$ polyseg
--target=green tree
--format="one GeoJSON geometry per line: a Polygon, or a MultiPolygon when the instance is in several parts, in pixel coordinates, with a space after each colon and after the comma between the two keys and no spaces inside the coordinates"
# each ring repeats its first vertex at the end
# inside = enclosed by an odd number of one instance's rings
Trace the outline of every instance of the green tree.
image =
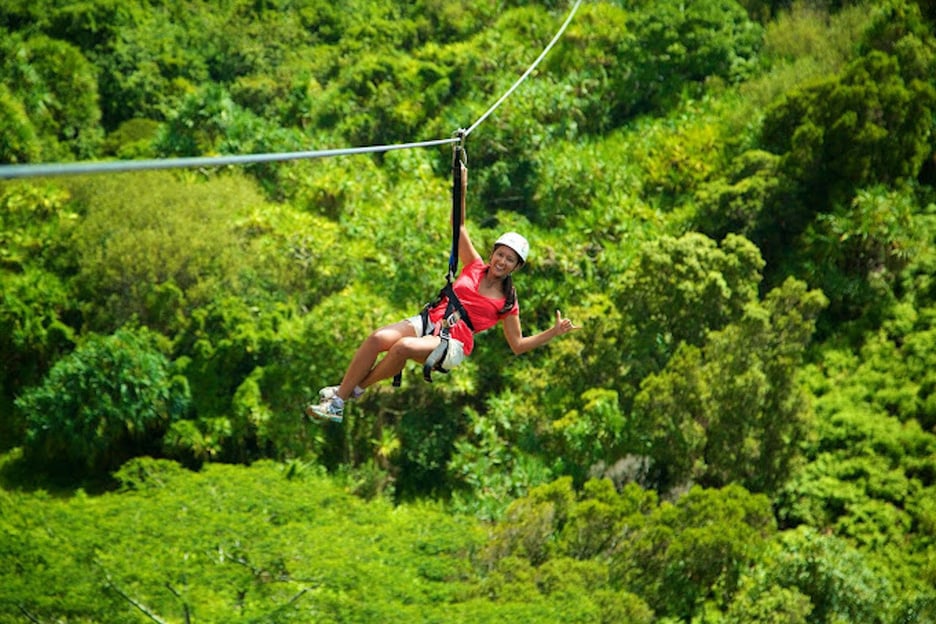
{"type": "Polygon", "coordinates": [[[261,388],[265,366],[275,363],[280,356],[280,327],[288,323],[289,315],[283,308],[258,309],[239,298],[226,297],[192,312],[191,320],[176,338],[174,350],[178,356],[178,368],[192,387],[200,390],[191,400],[196,423],[173,424],[173,435],[167,439],[167,450],[172,456],[199,461],[211,460],[246,462],[275,451],[267,446],[270,441],[265,429],[270,417],[270,409],[264,398],[261,388]],[[184,433],[192,433],[195,437],[190,440],[184,433]],[[204,441],[209,438],[214,439],[210,445],[204,441]]]}
{"type": "Polygon", "coordinates": [[[63,38],[79,42],[98,68],[103,125],[109,130],[117,128],[121,123],[136,118],[165,120],[185,95],[211,79],[205,56],[210,49],[204,40],[215,31],[202,21],[219,11],[196,4],[194,11],[181,12],[176,4],[156,5],[144,1],[124,2],[106,0],[102,2],[73,4],[56,13],[53,28],[62,33],[63,38]]]}
{"type": "Polygon", "coordinates": [[[683,344],[661,372],[644,378],[634,404],[635,453],[645,448],[652,461],[652,482],[666,489],[689,480],[715,487],[738,481],[753,491],[772,492],[784,482],[796,457],[797,442],[804,439],[811,419],[805,395],[796,382],[796,374],[813,333],[816,317],[827,302],[820,291],[808,292],[804,283],[790,279],[780,288],[770,292],[763,303],[749,303],[740,319],[719,330],[711,331],[701,347],[683,344]]]}
{"type": "Polygon", "coordinates": [[[870,189],[858,191],[850,203],[817,216],[804,232],[796,255],[808,281],[823,290],[833,303],[830,312],[836,319],[847,320],[861,318],[870,323],[879,322],[887,307],[894,303],[897,278],[901,271],[926,244],[926,230],[918,216],[917,198],[910,188],[892,189],[878,186],[870,189]]]}
{"type": "Polygon", "coordinates": [[[580,104],[581,114],[574,119],[584,133],[601,134],[619,124],[621,119],[615,117],[622,105],[619,99],[625,90],[624,86],[632,69],[627,63],[620,61],[633,55],[632,49],[637,43],[630,27],[627,10],[613,3],[582,4],[565,34],[545,61],[551,72],[565,77],[569,84],[575,85],[575,95],[580,104]]]}
{"type": "Polygon", "coordinates": [[[582,560],[601,559],[613,553],[618,544],[618,536],[642,525],[644,520],[659,504],[655,491],[645,490],[633,483],[628,483],[617,491],[609,479],[590,479],[580,490],[578,503],[571,509],[559,535],[558,548],[562,555],[582,560]]]}
{"type": "Polygon", "coordinates": [[[0,411],[0,428],[5,445],[15,445],[21,442],[24,429],[22,416],[13,407],[13,399],[25,388],[39,383],[55,360],[71,350],[77,337],[76,331],[77,305],[69,290],[67,277],[68,257],[63,245],[63,234],[77,216],[69,210],[67,193],[55,186],[13,182],[0,187],[0,361],[4,362],[0,376],[0,405],[6,406],[0,411]]]}
{"type": "Polygon", "coordinates": [[[64,469],[75,469],[95,476],[113,469],[132,456],[157,451],[161,437],[171,423],[185,414],[190,401],[188,385],[173,373],[171,364],[157,347],[155,335],[143,330],[122,329],[109,337],[93,336],[82,342],[74,352],[57,362],[41,385],[29,388],[15,403],[26,416],[26,436],[24,447],[27,458],[39,465],[64,469]]]}
{"type": "Polygon", "coordinates": [[[473,409],[466,409],[467,423],[462,424],[461,419],[453,423],[468,430],[453,442],[454,448],[446,469],[454,482],[453,493],[459,508],[473,512],[478,517],[500,518],[508,503],[532,488],[548,481],[551,475],[545,466],[545,461],[535,451],[512,443],[523,426],[512,422],[513,406],[518,397],[508,394],[489,398],[487,414],[479,414],[473,409]]]}
{"type": "Polygon", "coordinates": [[[0,404],[3,408],[0,420],[0,431],[4,446],[14,446],[22,442],[25,431],[25,424],[21,413],[13,408],[13,401],[25,388],[39,384],[55,361],[73,348],[77,333],[66,321],[72,309],[68,294],[61,280],[51,273],[31,269],[21,274],[0,275],[0,359],[4,364],[0,384],[0,404]]]}
{"type": "MultiPolygon", "coordinates": [[[[183,97],[177,109],[167,115],[168,119],[153,142],[154,148],[159,155],[165,157],[296,152],[300,150],[302,142],[299,132],[282,127],[259,116],[236,103],[226,88],[216,83],[208,83],[206,86],[183,97]]],[[[283,198],[279,188],[279,175],[284,167],[277,163],[254,163],[245,166],[245,170],[253,173],[273,197],[283,198]]]]}
{"type": "MultiPolygon", "coordinates": [[[[626,408],[632,397],[629,387],[622,387],[621,378],[628,370],[628,363],[621,358],[619,336],[623,323],[619,312],[604,293],[592,293],[580,304],[567,306],[562,302],[548,302],[539,306],[543,312],[552,311],[553,317],[539,316],[538,324],[545,329],[554,319],[557,308],[583,328],[552,343],[548,347],[515,359],[498,335],[485,345],[485,351],[471,357],[478,363],[479,388],[485,388],[486,399],[481,407],[496,422],[505,424],[499,428],[503,440],[513,452],[542,458],[553,474],[572,476],[577,485],[601,472],[598,467],[613,468],[627,451],[630,431],[627,425],[626,408]]],[[[524,303],[524,327],[534,327],[535,318],[529,304],[524,303]]]]}
{"type": "Polygon", "coordinates": [[[831,624],[843,621],[859,621],[873,623],[891,622],[899,602],[888,580],[877,572],[864,555],[841,538],[821,534],[810,528],[803,527],[797,530],[779,533],[752,574],[754,591],[762,595],[770,588],[786,588],[795,596],[807,596],[812,607],[807,621],[831,624]]]}
{"type": "Polygon", "coordinates": [[[319,94],[310,96],[311,116],[316,125],[327,129],[334,128],[352,145],[375,145],[396,143],[415,136],[428,120],[436,116],[440,107],[450,99],[452,90],[448,68],[406,55],[389,56],[385,51],[362,56],[349,66],[319,94]],[[410,96],[415,92],[421,94],[417,101],[410,96]]]}
{"type": "Polygon", "coordinates": [[[695,190],[694,199],[697,207],[693,219],[693,226],[708,236],[719,239],[732,232],[753,240],[759,223],[775,210],[782,210],[777,204],[783,193],[784,178],[778,174],[779,156],[762,150],[748,150],[733,159],[724,171],[727,177],[714,179],[702,184],[695,190]]]}
{"type": "Polygon", "coordinates": [[[0,162],[7,164],[24,163],[39,160],[41,152],[41,144],[35,128],[28,116],[23,104],[9,89],[5,84],[0,83],[0,129],[0,162]]]}
{"type": "Polygon", "coordinates": [[[727,611],[724,620],[726,624],[807,624],[813,608],[809,597],[794,589],[783,587],[768,587],[753,589],[743,587],[735,597],[727,611]]]}
{"type": "MultiPolygon", "coordinates": [[[[100,122],[101,114],[98,102],[98,86],[94,67],[78,48],[66,42],[39,35],[24,39],[20,34],[3,38],[0,51],[0,81],[23,105],[38,139],[42,142],[46,160],[51,160],[69,155],[87,158],[95,152],[101,139],[100,122]]],[[[28,139],[27,126],[18,123],[21,139],[28,139]]],[[[16,131],[16,124],[9,129],[16,131]]]]}
{"type": "Polygon", "coordinates": [[[661,370],[680,343],[698,346],[702,344],[708,331],[719,329],[740,317],[746,305],[756,299],[763,261],[756,247],[742,237],[730,235],[719,244],[701,234],[690,233],[678,238],[667,236],[645,243],[615,289],[613,299],[624,315],[626,332],[622,347],[632,366],[630,377],[638,381],[648,373],[661,370]]]}
{"type": "MultiPolygon", "coordinates": [[[[767,108],[759,144],[780,157],[778,194],[768,202],[751,237],[761,247],[769,264],[783,275],[799,270],[789,252],[800,246],[794,242],[820,215],[846,209],[860,189],[898,185],[918,178],[932,151],[927,138],[932,132],[932,114],[936,101],[936,93],[929,79],[933,72],[936,46],[914,3],[897,0],[882,5],[869,14],[870,23],[864,31],[860,56],[835,75],[823,77],[784,94],[767,108]]],[[[832,312],[839,307],[832,292],[832,312]]]]}
{"type": "Polygon", "coordinates": [[[631,31],[635,40],[628,56],[622,59],[625,78],[616,84],[619,103],[615,118],[622,120],[636,113],[667,108],[680,96],[687,85],[699,89],[706,78],[716,77],[729,81],[737,81],[754,71],[763,35],[761,27],[750,19],[740,4],[732,0],[720,0],[716,2],[697,1],[686,3],[675,2],[651,3],[638,2],[632,18],[631,31]]]}
{"type": "Polygon", "coordinates": [[[57,185],[14,181],[0,187],[0,266],[12,272],[23,272],[31,268],[37,268],[56,273],[68,274],[73,267],[65,240],[78,216],[70,203],[71,197],[67,189],[57,185]]]}
{"type": "Polygon", "coordinates": [[[123,123],[115,130],[107,135],[102,146],[102,151],[106,154],[129,160],[136,158],[151,158],[155,156],[154,143],[160,131],[160,124],[154,120],[146,119],[134,119],[123,123]]]}
{"type": "Polygon", "coordinates": [[[617,391],[593,387],[581,393],[577,408],[572,408],[561,417],[551,423],[550,438],[558,439],[556,465],[563,473],[575,476],[577,482],[582,482],[585,476],[597,466],[609,464],[628,447],[629,435],[627,419],[622,411],[617,391]]]}
{"type": "Polygon", "coordinates": [[[888,184],[915,179],[931,150],[926,138],[932,131],[932,112],[936,104],[936,92],[931,85],[916,79],[906,78],[899,59],[879,51],[873,51],[851,64],[842,76],[829,79],[817,85],[789,94],[767,112],[763,128],[763,141],[767,149],[782,156],[781,171],[798,185],[799,201],[783,215],[782,223],[776,222],[780,215],[767,215],[774,221],[760,225],[763,231],[778,225],[786,232],[798,234],[817,212],[827,211],[829,206],[848,201],[858,189],[879,184],[888,184]]]}
{"type": "Polygon", "coordinates": [[[633,445],[653,462],[644,469],[648,472],[643,478],[658,488],[665,490],[691,481],[705,473],[706,418],[709,412],[704,395],[708,387],[700,348],[683,343],[678,348],[661,373],[648,375],[642,382],[640,391],[635,398],[632,418],[635,438],[641,442],[633,445]]]}
{"type": "Polygon", "coordinates": [[[223,174],[200,181],[187,180],[184,174],[152,172],[125,176],[91,177],[69,182],[73,197],[71,205],[80,216],[69,233],[70,248],[78,268],[73,283],[80,299],[86,303],[86,321],[91,329],[109,331],[133,318],[170,336],[183,329],[192,311],[231,291],[263,306],[296,294],[304,305],[333,290],[342,278],[326,260],[334,240],[335,227],[323,220],[278,208],[266,201],[254,183],[237,174],[223,174]]]}
{"type": "Polygon", "coordinates": [[[617,543],[610,564],[611,581],[644,598],[659,616],[668,616],[688,621],[701,610],[705,601],[712,601],[720,606],[727,605],[737,591],[744,571],[760,558],[776,529],[768,498],[762,495],[752,495],[737,484],[721,489],[705,489],[694,487],[672,504],[664,503],[652,511],[642,523],[625,527],[630,537],[617,543]]]}

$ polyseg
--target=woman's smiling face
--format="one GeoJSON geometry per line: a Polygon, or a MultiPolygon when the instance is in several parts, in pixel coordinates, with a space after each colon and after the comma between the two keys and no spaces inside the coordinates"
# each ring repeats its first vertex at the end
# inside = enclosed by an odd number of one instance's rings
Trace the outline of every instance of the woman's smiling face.
{"type": "Polygon", "coordinates": [[[494,248],[491,255],[490,262],[490,266],[495,275],[500,277],[508,275],[519,266],[520,262],[518,254],[512,249],[504,245],[499,245],[494,248]]]}

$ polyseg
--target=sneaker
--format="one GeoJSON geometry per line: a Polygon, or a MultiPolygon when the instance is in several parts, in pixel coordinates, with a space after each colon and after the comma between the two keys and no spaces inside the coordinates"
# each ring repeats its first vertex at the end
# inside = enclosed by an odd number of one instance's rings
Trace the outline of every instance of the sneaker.
{"type": "Polygon", "coordinates": [[[318,404],[310,404],[306,406],[305,411],[306,415],[313,420],[320,421],[342,422],[343,418],[343,402],[339,397],[334,397],[322,401],[318,404]]]}
{"type": "MultiPolygon", "coordinates": [[[[335,385],[333,386],[328,386],[320,389],[319,394],[320,401],[326,401],[336,396],[339,386],[335,385]]],[[[350,398],[353,399],[358,399],[364,394],[365,390],[357,387],[355,387],[350,398]]]]}

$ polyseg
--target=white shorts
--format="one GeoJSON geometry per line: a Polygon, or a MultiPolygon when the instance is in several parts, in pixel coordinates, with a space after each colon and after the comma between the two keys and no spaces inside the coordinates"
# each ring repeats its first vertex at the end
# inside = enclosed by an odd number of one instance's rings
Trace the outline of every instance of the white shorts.
{"type": "MultiPolygon", "coordinates": [[[[441,364],[444,370],[448,370],[456,366],[464,360],[464,347],[461,341],[450,337],[449,344],[446,354],[441,364]]],[[[420,337],[431,335],[435,328],[431,325],[427,328],[423,327],[423,319],[422,315],[415,315],[406,319],[413,327],[417,336],[420,337]]]]}
{"type": "Polygon", "coordinates": [[[430,325],[428,329],[423,327],[423,319],[422,315],[418,314],[405,319],[413,326],[417,337],[421,337],[429,335],[433,333],[434,327],[430,325]]]}

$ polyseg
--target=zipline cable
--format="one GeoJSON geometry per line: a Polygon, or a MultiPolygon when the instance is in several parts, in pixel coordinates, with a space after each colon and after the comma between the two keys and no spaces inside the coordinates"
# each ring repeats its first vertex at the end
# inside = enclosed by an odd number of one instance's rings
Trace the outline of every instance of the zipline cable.
{"type": "Polygon", "coordinates": [[[458,142],[459,138],[451,138],[409,143],[309,151],[203,157],[190,157],[163,159],[108,161],[88,161],[76,163],[0,165],[0,179],[99,173],[178,168],[207,167],[318,158],[406,149],[442,145],[458,142]]]}
{"type": "Polygon", "coordinates": [[[0,165],[0,179],[9,179],[123,172],[145,170],[184,168],[211,167],[319,158],[436,146],[461,142],[498,108],[536,68],[563,34],[583,0],[577,0],[557,33],[536,60],[512,86],[479,118],[467,130],[461,131],[453,138],[385,145],[320,150],[206,157],[193,157],[108,161],[89,161],[67,163],[0,165]]]}
{"type": "Polygon", "coordinates": [[[473,124],[463,133],[466,137],[491,114],[500,106],[536,68],[562,35],[573,18],[582,0],[577,0],[562,26],[547,46],[535,61],[513,85],[510,89],[506,92],[473,124]]]}

